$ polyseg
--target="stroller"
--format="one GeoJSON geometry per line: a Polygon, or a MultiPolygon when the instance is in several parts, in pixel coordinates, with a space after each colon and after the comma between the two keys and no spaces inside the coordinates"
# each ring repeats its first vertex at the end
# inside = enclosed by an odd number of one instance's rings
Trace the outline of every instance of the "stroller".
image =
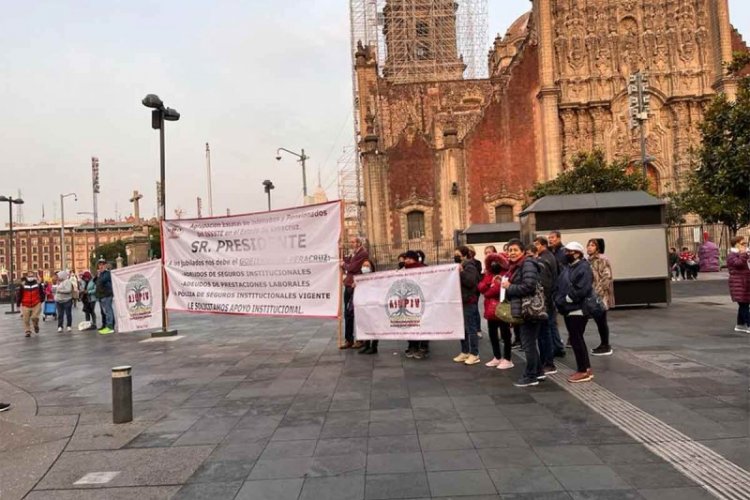
{"type": "Polygon", "coordinates": [[[45,300],[43,304],[42,319],[45,322],[49,315],[55,319],[57,318],[57,312],[56,303],[54,299],[54,294],[52,286],[48,285],[45,291],[45,300]]]}

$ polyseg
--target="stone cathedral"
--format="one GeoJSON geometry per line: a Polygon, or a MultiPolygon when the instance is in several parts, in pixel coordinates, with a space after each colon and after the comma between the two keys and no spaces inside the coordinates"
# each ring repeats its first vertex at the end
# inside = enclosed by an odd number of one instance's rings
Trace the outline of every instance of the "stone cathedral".
{"type": "MultiPolygon", "coordinates": [[[[644,128],[649,159],[648,174],[661,192],[679,189],[681,175],[690,167],[689,148],[699,145],[699,126],[705,108],[716,93],[736,94],[736,84],[723,69],[735,50],[748,50],[730,21],[727,0],[531,0],[531,11],[513,23],[504,37],[497,37],[488,55],[489,79],[473,80],[462,79],[463,64],[454,36],[425,37],[438,27],[431,13],[411,5],[411,18],[395,18],[395,13],[420,0],[389,0],[383,13],[388,54],[380,69],[375,48],[360,45],[355,65],[359,97],[357,104],[367,232],[372,244],[399,244],[446,240],[473,224],[514,221],[529,189],[536,181],[552,179],[567,167],[573,154],[598,148],[606,152],[607,158],[640,162],[640,133],[629,126],[628,76],[640,70],[649,75],[650,112],[644,128]]],[[[444,0],[443,12],[455,13],[454,1],[444,0]]]]}

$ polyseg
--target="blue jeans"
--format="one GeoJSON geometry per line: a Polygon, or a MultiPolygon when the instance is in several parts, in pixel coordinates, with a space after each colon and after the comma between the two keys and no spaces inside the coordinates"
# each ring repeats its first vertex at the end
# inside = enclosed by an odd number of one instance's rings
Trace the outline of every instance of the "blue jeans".
{"type": "Polygon", "coordinates": [[[67,320],[65,326],[70,327],[72,326],[72,300],[64,302],[56,302],[57,311],[58,327],[62,329],[64,321],[64,315],[67,320]]]}
{"type": "Polygon", "coordinates": [[[548,307],[548,315],[549,317],[548,322],[552,345],[553,347],[553,354],[560,351],[565,352],[565,346],[561,339],[558,327],[557,320],[558,315],[554,304],[550,304],[548,307]]]}
{"type": "Polygon", "coordinates": [[[113,297],[104,297],[99,299],[101,307],[105,317],[106,325],[102,325],[113,330],[114,326],[114,315],[112,305],[113,297]]]}
{"type": "Polygon", "coordinates": [[[478,314],[478,306],[477,302],[472,304],[463,304],[463,314],[465,337],[461,342],[461,352],[475,355],[479,355],[479,349],[476,325],[476,318],[478,314]]]}
{"type": "Polygon", "coordinates": [[[526,357],[526,367],[524,373],[524,378],[529,379],[536,379],[539,375],[543,374],[538,347],[538,339],[540,331],[544,322],[534,321],[526,321],[520,325],[520,337],[522,349],[526,357]]]}

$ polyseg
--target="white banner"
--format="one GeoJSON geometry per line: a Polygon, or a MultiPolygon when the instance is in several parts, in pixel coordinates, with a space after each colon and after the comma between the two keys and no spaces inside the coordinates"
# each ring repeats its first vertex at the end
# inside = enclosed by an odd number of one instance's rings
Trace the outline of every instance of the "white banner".
{"type": "Polygon", "coordinates": [[[356,276],[356,284],[354,294],[354,303],[356,334],[357,340],[397,339],[402,340],[431,340],[464,339],[464,331],[462,303],[460,288],[459,266],[453,264],[449,265],[423,267],[409,270],[382,272],[356,276]]]}
{"type": "Polygon", "coordinates": [[[163,221],[164,251],[169,294],[167,306],[170,310],[247,315],[309,317],[339,317],[341,305],[341,282],[339,250],[341,231],[341,202],[335,202],[256,214],[185,220],[163,221]]]}
{"type": "Polygon", "coordinates": [[[162,316],[161,261],[155,260],[145,263],[126,267],[111,271],[113,290],[113,306],[115,315],[117,330],[122,332],[157,329],[162,327],[162,316]]]}

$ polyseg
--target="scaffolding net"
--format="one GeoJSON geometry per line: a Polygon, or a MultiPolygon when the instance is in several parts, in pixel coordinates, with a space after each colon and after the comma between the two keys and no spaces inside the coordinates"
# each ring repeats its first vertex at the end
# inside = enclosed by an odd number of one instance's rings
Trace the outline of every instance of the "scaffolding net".
{"type": "Polygon", "coordinates": [[[339,196],[344,205],[344,222],[347,237],[354,235],[362,235],[366,234],[361,208],[361,195],[362,185],[361,172],[357,158],[357,152],[355,146],[346,146],[337,162],[338,172],[338,180],[339,196]]]}

